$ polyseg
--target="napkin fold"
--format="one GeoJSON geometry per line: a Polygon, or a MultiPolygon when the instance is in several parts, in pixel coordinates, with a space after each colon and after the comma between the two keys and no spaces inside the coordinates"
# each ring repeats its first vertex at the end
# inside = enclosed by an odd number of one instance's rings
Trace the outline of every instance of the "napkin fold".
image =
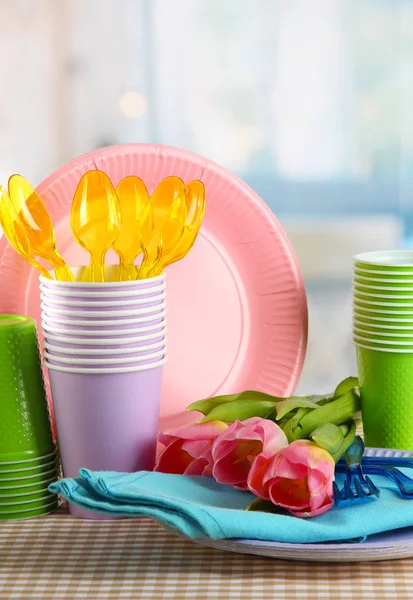
{"type": "MultiPolygon", "coordinates": [[[[372,478],[381,490],[381,497],[362,503],[354,502],[342,508],[334,507],[325,514],[307,519],[286,515],[244,511],[255,498],[251,493],[235,490],[229,486],[220,484],[210,477],[178,475],[144,471],[133,473],[97,472],[81,469],[79,478],[67,478],[49,485],[50,492],[62,494],[68,501],[91,511],[126,517],[149,516],[191,538],[207,536],[214,539],[239,538],[290,543],[308,543],[361,540],[370,535],[390,530],[413,526],[413,502],[402,499],[385,478],[378,477],[372,478]]],[[[335,478],[341,486],[340,476],[335,478]]]]}

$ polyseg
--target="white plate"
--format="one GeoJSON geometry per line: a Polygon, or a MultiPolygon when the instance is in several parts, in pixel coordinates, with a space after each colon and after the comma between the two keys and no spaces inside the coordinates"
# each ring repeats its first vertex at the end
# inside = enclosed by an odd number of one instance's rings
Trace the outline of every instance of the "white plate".
{"type": "MultiPolygon", "coordinates": [[[[371,535],[362,543],[351,543],[345,542],[333,543],[304,544],[272,542],[248,539],[216,540],[205,538],[191,539],[195,543],[201,545],[237,553],[258,555],[270,558],[298,561],[323,562],[358,562],[388,560],[413,557],[413,527],[371,535]]],[[[413,457],[413,452],[398,450],[369,448],[365,452],[366,456],[413,457]]],[[[180,537],[190,539],[184,535],[160,523],[164,528],[180,537]]]]}

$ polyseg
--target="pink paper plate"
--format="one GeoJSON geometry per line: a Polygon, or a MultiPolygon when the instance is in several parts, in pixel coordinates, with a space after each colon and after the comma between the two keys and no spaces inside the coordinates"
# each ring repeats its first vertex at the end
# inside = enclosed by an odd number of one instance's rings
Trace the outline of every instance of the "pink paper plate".
{"type": "MultiPolygon", "coordinates": [[[[83,173],[96,167],[107,173],[115,186],[123,177],[134,174],[142,178],[151,192],[164,177],[178,175],[186,182],[197,178],[205,184],[207,205],[204,221],[198,240],[187,258],[167,268],[167,293],[169,356],[164,371],[161,413],[161,428],[183,424],[195,417],[183,411],[189,403],[204,397],[254,389],[281,396],[292,395],[300,375],[305,355],[307,336],[307,307],[305,291],[298,263],[287,237],[278,221],[263,201],[244,183],[234,175],[208,160],[191,153],[161,145],[130,144],[104,148],[79,157],[58,170],[40,184],[37,190],[46,204],[55,226],[58,247],[69,265],[88,264],[88,255],[73,239],[69,223],[69,214],[74,191],[83,173]]],[[[0,312],[32,315],[36,318],[41,336],[40,298],[38,273],[12,250],[3,237],[0,241],[0,312]]],[[[107,262],[116,263],[116,254],[108,254],[107,262]]]]}

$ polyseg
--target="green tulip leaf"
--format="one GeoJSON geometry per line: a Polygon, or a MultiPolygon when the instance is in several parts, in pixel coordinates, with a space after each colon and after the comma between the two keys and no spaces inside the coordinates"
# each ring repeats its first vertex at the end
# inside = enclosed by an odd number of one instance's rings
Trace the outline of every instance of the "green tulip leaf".
{"type": "Polygon", "coordinates": [[[263,500],[263,499],[258,498],[245,508],[246,511],[255,512],[265,512],[267,513],[289,515],[290,513],[283,508],[279,506],[274,504],[270,501],[263,500]]]}
{"type": "Polygon", "coordinates": [[[340,448],[335,454],[332,454],[333,460],[337,463],[343,455],[353,442],[355,438],[356,432],[356,424],[353,419],[352,421],[349,421],[349,431],[347,435],[346,435],[340,448]]]}
{"type": "Polygon", "coordinates": [[[252,402],[249,400],[237,400],[228,403],[217,405],[202,419],[199,422],[203,423],[217,420],[227,422],[233,422],[237,420],[241,421],[253,417],[267,418],[274,413],[274,402],[264,400],[252,402]]]}
{"type": "Polygon", "coordinates": [[[333,454],[340,450],[344,440],[344,436],[342,430],[338,426],[331,423],[327,423],[320,426],[310,434],[310,438],[319,446],[324,449],[331,454],[333,454]]]}
{"type": "MultiPolygon", "coordinates": [[[[326,399],[327,396],[323,395],[318,396],[314,395],[308,396],[293,396],[280,402],[277,402],[276,406],[277,420],[281,419],[290,412],[298,408],[318,408],[318,404],[322,399],[326,399]]],[[[329,396],[330,400],[333,397],[329,396]]]]}
{"type": "Polygon", "coordinates": [[[291,417],[292,427],[293,431],[297,426],[298,428],[300,421],[302,417],[312,410],[313,409],[309,408],[301,407],[302,408],[298,408],[294,415],[291,417]]]}
{"type": "Polygon", "coordinates": [[[297,439],[305,439],[318,427],[324,424],[329,423],[339,425],[344,423],[352,418],[354,414],[360,410],[360,398],[352,389],[350,392],[325,405],[312,410],[307,414],[303,416],[297,429],[300,429],[297,439]]]}
{"type": "Polygon", "coordinates": [[[247,400],[250,402],[264,401],[272,402],[274,407],[276,402],[284,400],[284,398],[280,398],[258,391],[245,391],[240,393],[229,395],[224,395],[203,399],[190,404],[186,409],[186,411],[197,411],[206,415],[217,406],[220,405],[234,402],[240,400],[247,400]]]}
{"type": "Polygon", "coordinates": [[[334,398],[338,398],[346,394],[350,391],[355,388],[358,388],[359,384],[359,381],[357,377],[348,377],[338,384],[338,385],[334,393],[334,398]]]}

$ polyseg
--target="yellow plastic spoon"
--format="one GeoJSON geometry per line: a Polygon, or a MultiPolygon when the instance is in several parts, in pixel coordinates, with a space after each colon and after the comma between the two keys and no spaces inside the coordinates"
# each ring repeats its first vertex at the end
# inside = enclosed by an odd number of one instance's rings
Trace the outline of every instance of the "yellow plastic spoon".
{"type": "Polygon", "coordinates": [[[120,211],[119,202],[114,188],[109,178],[104,172],[97,170],[92,170],[82,176],[75,193],[72,204],[70,219],[73,234],[76,240],[90,255],[90,280],[97,282],[105,281],[104,261],[106,253],[115,242],[120,230],[120,211]]]}
{"type": "Polygon", "coordinates": [[[134,265],[134,261],[142,253],[142,249],[140,235],[140,225],[143,218],[144,212],[150,200],[150,196],[144,183],[139,177],[133,176],[129,176],[120,181],[116,189],[116,193],[119,201],[121,225],[119,234],[112,247],[114,251],[118,254],[120,261],[120,280],[125,279],[127,280],[136,279],[137,275],[137,269],[134,265]]]}
{"type": "Polygon", "coordinates": [[[162,256],[170,253],[178,243],[183,234],[187,211],[186,198],[178,197],[174,202],[163,224],[159,235],[157,257],[147,276],[151,277],[151,271],[158,262],[162,260],[162,256]]]}
{"type": "MultiPolygon", "coordinates": [[[[56,274],[56,279],[64,281],[74,281],[74,278],[70,270],[56,248],[55,234],[52,222],[49,214],[40,197],[29,183],[21,175],[15,174],[10,177],[8,184],[10,201],[14,208],[19,221],[27,236],[33,255],[43,258],[50,262],[56,274]]],[[[17,231],[15,235],[20,235],[17,231]]]]}
{"type": "Polygon", "coordinates": [[[185,226],[182,235],[174,246],[167,252],[162,253],[154,265],[148,273],[148,277],[154,277],[160,274],[168,265],[178,261],[185,257],[193,246],[201,226],[205,210],[205,188],[201,181],[193,180],[186,187],[186,197],[188,214],[185,222],[185,226]]]}
{"type": "Polygon", "coordinates": [[[170,210],[174,202],[178,198],[185,199],[185,186],[182,180],[176,176],[171,176],[162,180],[155,190],[151,197],[151,202],[153,210],[153,230],[150,238],[143,247],[144,257],[139,272],[139,279],[147,277],[150,269],[152,268],[157,259],[159,239],[160,233],[163,226],[169,216],[170,210]]]}
{"type": "Polygon", "coordinates": [[[7,192],[4,188],[0,187],[0,225],[7,240],[14,250],[27,260],[32,266],[39,270],[45,278],[52,279],[50,273],[34,258],[28,237],[24,228],[21,224],[13,205],[7,192]]]}

